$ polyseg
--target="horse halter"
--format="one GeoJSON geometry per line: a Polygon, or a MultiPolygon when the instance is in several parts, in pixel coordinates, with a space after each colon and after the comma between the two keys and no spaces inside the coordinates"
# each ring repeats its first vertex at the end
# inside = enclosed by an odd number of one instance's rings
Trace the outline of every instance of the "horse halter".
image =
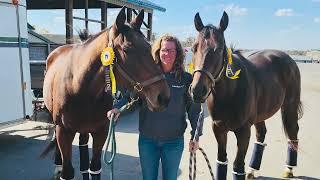
{"type": "Polygon", "coordinates": [[[128,80],[133,87],[134,89],[134,94],[138,93],[144,90],[143,89],[143,88],[152,84],[165,78],[164,74],[158,75],[153,77],[149,79],[144,81],[141,83],[137,81],[136,81],[128,75],[122,67],[117,63],[115,63],[115,66],[122,76],[127,80],[128,80]]]}
{"type": "Polygon", "coordinates": [[[224,61],[226,54],[226,47],[224,47],[223,59],[223,63],[221,69],[216,77],[213,76],[212,73],[204,69],[200,69],[194,70],[192,75],[193,77],[196,72],[204,73],[208,78],[209,78],[211,82],[211,86],[210,91],[206,97],[205,99],[207,99],[209,95],[213,92],[214,94],[216,93],[215,89],[215,85],[220,79],[221,81],[221,76],[225,69],[225,59],[224,61]]]}
{"type": "MultiPolygon", "coordinates": [[[[116,54],[115,57],[115,61],[114,65],[115,67],[126,80],[132,85],[134,90],[133,93],[132,91],[133,95],[135,95],[140,92],[143,91],[144,87],[146,87],[152,84],[161,80],[165,79],[165,75],[162,73],[159,75],[157,75],[142,82],[137,81],[130,77],[128,73],[127,73],[123,67],[121,67],[117,60],[116,54]]],[[[108,46],[113,48],[114,50],[114,46],[112,36],[110,32],[109,38],[109,42],[108,46]]]]}

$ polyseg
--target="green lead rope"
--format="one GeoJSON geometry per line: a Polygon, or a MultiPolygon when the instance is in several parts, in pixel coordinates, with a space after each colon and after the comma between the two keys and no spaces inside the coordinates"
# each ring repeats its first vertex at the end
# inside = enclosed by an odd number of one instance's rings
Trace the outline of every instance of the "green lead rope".
{"type": "MultiPolygon", "coordinates": [[[[106,148],[103,155],[103,159],[104,163],[108,166],[110,166],[110,180],[113,180],[114,174],[114,167],[113,165],[114,159],[116,155],[116,143],[115,132],[116,118],[113,113],[111,116],[108,133],[106,141],[106,148]],[[111,143],[111,154],[109,160],[107,154],[110,143],[111,143]]],[[[124,111],[130,108],[135,102],[139,100],[139,98],[134,99],[132,98],[131,97],[131,101],[126,104],[119,109],[120,113],[120,114],[124,111]]]]}

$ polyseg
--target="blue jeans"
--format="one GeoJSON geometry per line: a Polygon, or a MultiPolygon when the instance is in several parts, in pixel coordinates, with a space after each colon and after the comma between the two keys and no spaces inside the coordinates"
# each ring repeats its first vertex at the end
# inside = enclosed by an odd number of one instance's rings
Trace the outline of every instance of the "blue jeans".
{"type": "Polygon", "coordinates": [[[139,152],[141,168],[142,170],[143,180],[157,180],[158,175],[159,161],[161,158],[162,168],[162,172],[163,180],[177,180],[178,170],[183,150],[184,146],[184,140],[183,136],[176,139],[165,141],[159,141],[144,137],[140,134],[138,143],[139,145],[139,152]]]}

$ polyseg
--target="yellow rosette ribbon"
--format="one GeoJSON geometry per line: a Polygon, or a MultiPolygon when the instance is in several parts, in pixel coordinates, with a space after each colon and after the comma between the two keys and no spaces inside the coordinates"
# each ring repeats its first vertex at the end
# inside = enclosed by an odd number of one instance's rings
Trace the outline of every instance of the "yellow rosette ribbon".
{"type": "MultiPolygon", "coordinates": [[[[106,82],[108,83],[110,77],[111,83],[111,91],[113,95],[116,93],[116,83],[115,76],[113,72],[113,62],[115,58],[115,54],[112,48],[111,47],[107,47],[102,51],[100,59],[101,59],[102,64],[105,68],[106,74],[106,82]]],[[[108,85],[107,83],[107,88],[109,88],[108,85]]]]}
{"type": "Polygon", "coordinates": [[[232,66],[233,62],[232,56],[232,52],[230,48],[228,48],[227,51],[228,62],[226,70],[226,77],[228,77],[230,79],[235,80],[233,79],[238,79],[239,77],[239,75],[241,71],[241,69],[238,70],[234,73],[231,66],[232,66]]]}

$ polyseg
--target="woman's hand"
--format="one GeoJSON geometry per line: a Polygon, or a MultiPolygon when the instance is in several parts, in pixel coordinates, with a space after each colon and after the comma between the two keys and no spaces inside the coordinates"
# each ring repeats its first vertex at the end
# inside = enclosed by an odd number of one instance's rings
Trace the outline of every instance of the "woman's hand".
{"type": "Polygon", "coordinates": [[[116,120],[114,121],[118,120],[118,118],[120,114],[120,113],[119,109],[115,108],[110,110],[107,112],[107,117],[110,121],[112,119],[112,115],[114,119],[112,120],[116,120]]]}
{"type": "Polygon", "coordinates": [[[189,145],[189,152],[195,153],[199,148],[199,141],[194,140],[196,141],[190,140],[189,145]]]}

